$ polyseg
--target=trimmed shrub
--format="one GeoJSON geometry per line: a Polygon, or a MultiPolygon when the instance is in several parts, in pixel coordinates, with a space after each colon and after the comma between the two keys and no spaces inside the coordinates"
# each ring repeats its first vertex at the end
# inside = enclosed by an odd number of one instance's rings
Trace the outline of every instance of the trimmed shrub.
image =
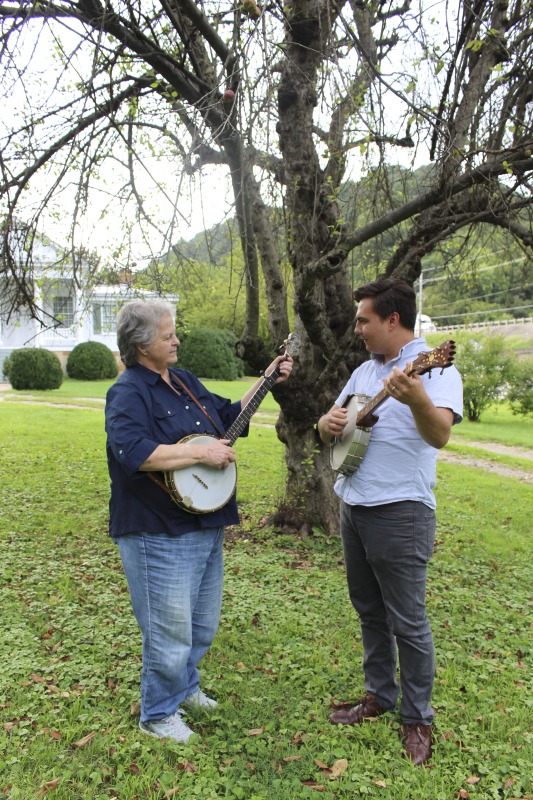
{"type": "Polygon", "coordinates": [[[533,358],[527,358],[523,360],[518,360],[514,367],[513,372],[511,385],[507,395],[513,414],[526,416],[529,415],[533,416],[533,358]]]}
{"type": "Polygon", "coordinates": [[[4,378],[8,380],[9,380],[10,359],[7,355],[4,359],[2,367],[3,377],[4,378]]]}
{"type": "Polygon", "coordinates": [[[12,386],[16,390],[47,390],[59,388],[63,381],[63,373],[59,358],[53,353],[45,349],[35,348],[24,348],[13,351],[9,358],[7,375],[12,386]]]}
{"type": "Polygon", "coordinates": [[[469,421],[475,422],[479,421],[482,412],[492,403],[501,399],[511,378],[513,371],[513,357],[505,354],[505,342],[502,336],[465,333],[456,333],[457,353],[455,360],[455,365],[460,373],[463,381],[464,401],[464,407],[469,421]]]}
{"type": "Polygon", "coordinates": [[[111,379],[117,376],[118,372],[118,365],[112,352],[104,343],[93,342],[89,341],[77,345],[68,355],[66,367],[67,375],[71,378],[79,380],[100,380],[111,379]]]}
{"type": "Polygon", "coordinates": [[[230,334],[215,329],[199,328],[193,328],[186,334],[179,335],[181,343],[178,352],[178,367],[192,371],[198,378],[203,378],[223,380],[235,380],[244,375],[244,365],[241,359],[236,355],[234,347],[234,339],[230,334]]]}

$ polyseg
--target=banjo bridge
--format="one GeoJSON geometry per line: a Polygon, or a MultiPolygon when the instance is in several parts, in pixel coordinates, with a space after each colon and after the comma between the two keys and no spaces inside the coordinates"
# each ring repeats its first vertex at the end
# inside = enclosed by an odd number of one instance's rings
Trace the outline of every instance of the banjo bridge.
{"type": "Polygon", "coordinates": [[[205,489],[208,489],[209,488],[207,483],[201,479],[199,475],[193,472],[192,475],[205,489]]]}

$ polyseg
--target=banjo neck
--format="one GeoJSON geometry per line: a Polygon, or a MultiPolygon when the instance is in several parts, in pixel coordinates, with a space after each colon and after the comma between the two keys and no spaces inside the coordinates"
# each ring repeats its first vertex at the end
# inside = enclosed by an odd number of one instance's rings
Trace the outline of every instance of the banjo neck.
{"type": "Polygon", "coordinates": [[[224,438],[228,439],[232,446],[246,427],[254,413],[256,412],[261,403],[273,386],[280,375],[279,365],[268,375],[264,377],[262,382],[237,418],[224,434],[224,438]]]}
{"type": "MultiPolygon", "coordinates": [[[[454,340],[448,340],[432,350],[428,352],[420,352],[414,362],[408,363],[403,371],[408,376],[415,374],[422,375],[429,372],[431,378],[431,370],[435,368],[443,369],[449,367],[453,362],[456,350],[454,340]]],[[[356,427],[370,427],[374,425],[378,418],[373,412],[380,404],[390,396],[386,389],[384,388],[366,403],[361,409],[357,415],[356,422],[356,427]]]]}
{"type": "Polygon", "coordinates": [[[371,427],[378,419],[373,413],[376,408],[389,396],[386,390],[382,389],[379,393],[369,400],[360,410],[357,415],[356,422],[356,427],[371,427]]]}

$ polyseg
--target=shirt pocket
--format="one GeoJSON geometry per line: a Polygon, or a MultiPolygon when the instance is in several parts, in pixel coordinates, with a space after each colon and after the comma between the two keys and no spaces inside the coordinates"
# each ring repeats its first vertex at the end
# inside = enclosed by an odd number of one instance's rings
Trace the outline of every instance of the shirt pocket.
{"type": "Polygon", "coordinates": [[[156,432],[156,438],[163,443],[168,444],[174,444],[186,435],[184,429],[184,411],[180,408],[170,403],[158,402],[153,404],[153,414],[156,432]]]}

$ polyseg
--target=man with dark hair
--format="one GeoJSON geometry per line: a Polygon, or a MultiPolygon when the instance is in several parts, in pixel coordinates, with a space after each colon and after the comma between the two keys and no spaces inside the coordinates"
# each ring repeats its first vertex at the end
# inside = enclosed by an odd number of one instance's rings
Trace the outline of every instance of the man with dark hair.
{"type": "Polygon", "coordinates": [[[382,278],[358,288],[353,295],[358,302],[355,331],[363,340],[372,358],[356,369],[331,409],[317,422],[321,440],[332,445],[339,440],[348,421],[344,402],[354,393],[374,397],[384,388],[389,396],[382,404],[359,468],[351,475],[340,474],[334,487],[341,500],[340,526],[350,599],[360,618],[364,654],[365,696],[353,705],[341,704],[330,716],[331,723],[353,725],[395,709],[401,689],[402,738],[406,754],[415,765],[423,764],[431,757],[433,712],[431,701],[435,667],[433,640],[426,609],[426,575],[435,537],[435,503],[434,492],[437,451],[448,442],[452,425],[462,420],[462,383],[455,366],[418,376],[405,369],[428,346],[423,338],[415,338],[416,297],[412,288],[400,279],[382,278]],[[396,654],[400,665],[400,685],[396,676],[396,654]]]}

